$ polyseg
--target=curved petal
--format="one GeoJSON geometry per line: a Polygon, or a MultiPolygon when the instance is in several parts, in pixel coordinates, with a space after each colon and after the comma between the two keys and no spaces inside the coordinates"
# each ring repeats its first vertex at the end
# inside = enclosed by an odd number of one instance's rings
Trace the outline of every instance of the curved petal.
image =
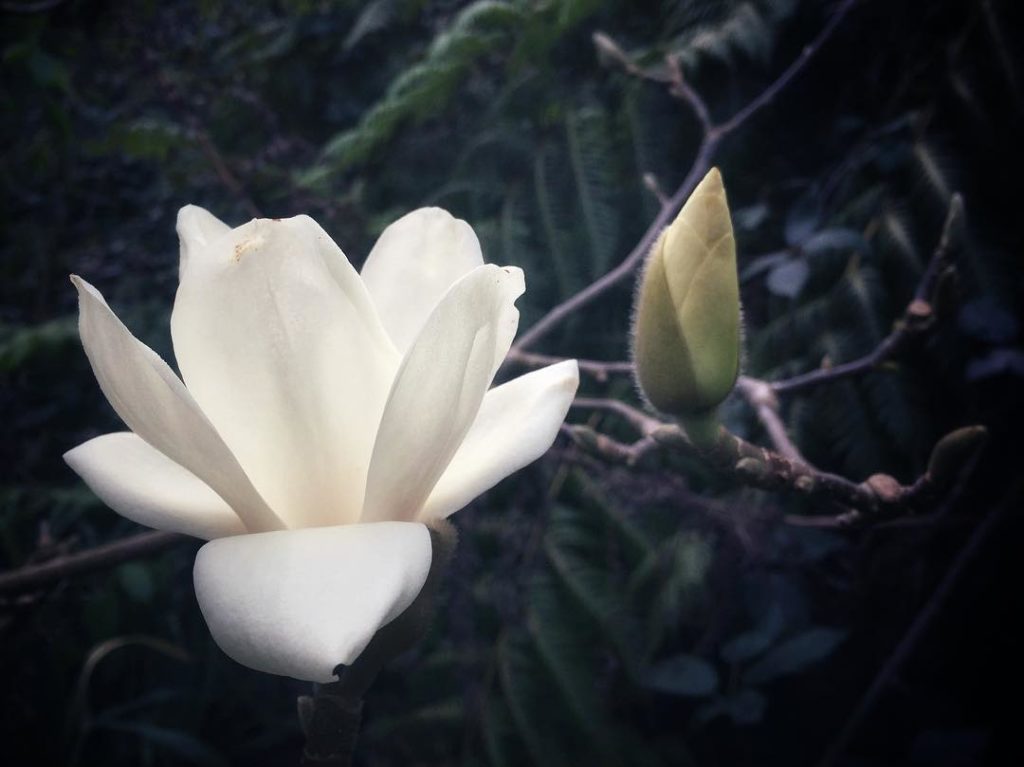
{"type": "Polygon", "coordinates": [[[373,299],[383,323],[396,347],[404,353],[412,343],[433,309],[456,281],[483,263],[480,244],[472,228],[464,221],[439,208],[422,208],[403,216],[385,229],[371,251],[361,271],[362,278],[373,299]]]}
{"type": "Polygon", "coordinates": [[[215,641],[234,660],[255,670],[323,683],[333,680],[336,665],[353,663],[379,628],[396,618],[417,597],[429,573],[432,554],[430,535],[425,525],[413,523],[384,523],[283,531],[218,539],[205,545],[197,555],[193,574],[197,599],[215,641]]]}
{"type": "Polygon", "coordinates": [[[460,509],[504,478],[542,456],[553,443],[578,387],[579,375],[576,360],[568,360],[524,375],[487,392],[475,421],[455,455],[432,491],[419,516],[420,522],[445,517],[460,509]]]}
{"type": "Polygon", "coordinates": [[[211,245],[215,240],[231,231],[229,226],[203,208],[193,205],[187,205],[179,210],[176,228],[180,241],[180,254],[179,277],[184,273],[188,260],[193,257],[201,257],[201,253],[211,245]]]}
{"type": "Polygon", "coordinates": [[[132,432],[117,432],[96,437],[66,452],[63,458],[104,503],[123,516],[145,526],[207,539],[236,535],[246,532],[241,520],[222,498],[192,473],[171,460],[132,432]]]}
{"type": "Polygon", "coordinates": [[[76,276],[71,278],[80,293],[80,335],[92,368],[103,392],[113,408],[131,430],[171,460],[188,470],[208,485],[235,510],[250,532],[279,529],[285,526],[255,489],[233,454],[183,384],[165,362],[151,349],[134,338],[111,310],[97,290],[76,276]]]}
{"type": "Polygon", "coordinates": [[[437,306],[407,354],[396,377],[375,442],[369,470],[362,521],[414,520],[478,414],[482,399],[513,338],[519,317],[513,302],[525,290],[521,269],[486,265],[476,269],[456,283],[437,306]]]}
{"type": "Polygon", "coordinates": [[[293,527],[340,524],[358,519],[374,436],[399,359],[379,321],[367,291],[342,252],[312,219],[302,216],[284,220],[255,220],[214,240],[198,252],[188,252],[171,321],[176,356],[186,384],[271,506],[293,527]]]}

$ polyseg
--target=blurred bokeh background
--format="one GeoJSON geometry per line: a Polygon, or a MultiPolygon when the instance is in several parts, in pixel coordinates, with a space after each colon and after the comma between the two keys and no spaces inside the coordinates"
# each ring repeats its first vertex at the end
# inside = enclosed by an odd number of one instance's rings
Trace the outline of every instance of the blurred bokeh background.
{"type": "MultiPolygon", "coordinates": [[[[957,302],[926,342],[882,370],[807,391],[782,403],[794,439],[817,465],[859,481],[879,471],[909,482],[922,471],[934,440],[961,424],[985,423],[993,436],[973,470],[930,513],[852,531],[805,528],[785,519],[818,511],[797,500],[729,486],[676,457],[629,469],[603,464],[561,439],[547,456],[453,517],[462,537],[430,636],[386,670],[370,693],[356,763],[366,765],[968,765],[1021,763],[1021,524],[1022,328],[1021,149],[1024,74],[1017,4],[1009,0],[862,0],[803,72],[717,151],[736,223],[746,321],[746,372],[771,379],[858,357],[875,347],[909,300],[935,245],[953,192],[963,193],[967,216],[956,232],[957,302]]],[[[685,103],[600,56],[591,37],[603,31],[645,67],[672,53],[717,120],[726,118],[767,86],[821,29],[838,4],[822,0],[455,0],[111,2],[74,0],[0,1],[0,468],[0,570],[45,561],[141,531],[102,506],[60,459],[66,449],[120,425],[95,384],[77,337],[72,271],[95,283],[138,337],[172,360],[167,320],[177,281],[176,210],[197,202],[230,223],[309,212],[359,265],[384,225],[416,206],[442,205],[474,225],[489,260],[526,268],[521,328],[622,260],[658,211],[644,174],[671,192],[689,170],[701,133],[685,103]]],[[[190,585],[193,543],[0,598],[0,762],[9,765],[275,765],[295,763],[302,747],[294,700],[307,686],[239,668],[212,645],[190,585]]],[[[626,283],[557,329],[536,348],[555,355],[625,360],[632,286],[626,283]]],[[[756,442],[764,439],[748,408],[738,400],[725,410],[730,428],[756,442]]],[[[584,382],[584,391],[636,401],[631,381],[584,382]]],[[[617,422],[576,411],[569,418],[615,433],[617,422]]]]}

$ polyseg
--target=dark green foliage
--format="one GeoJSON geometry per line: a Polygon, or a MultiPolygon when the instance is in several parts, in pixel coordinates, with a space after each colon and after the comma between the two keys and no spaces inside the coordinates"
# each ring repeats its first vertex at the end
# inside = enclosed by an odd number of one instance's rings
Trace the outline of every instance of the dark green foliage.
{"type": "MultiPolygon", "coordinates": [[[[805,72],[718,151],[737,233],[746,326],[745,372],[772,379],[858,358],[886,335],[912,295],[933,250],[952,192],[964,192],[969,221],[955,236],[956,301],[928,342],[884,369],[782,399],[791,434],[812,462],[858,481],[881,470],[909,482],[923,470],[936,438],[965,423],[986,422],[994,438],[966,499],[941,513],[859,535],[789,526],[783,517],[837,511],[727,486],[686,460],[660,458],[631,471],[584,459],[560,440],[551,454],[455,516],[462,538],[430,637],[384,672],[369,695],[357,763],[369,765],[792,765],[817,763],[983,513],[1003,500],[1006,475],[997,457],[1016,457],[1022,352],[1019,196],[1020,161],[1021,65],[1009,2],[862,3],[805,72]]],[[[0,13],[0,417],[6,426],[0,491],[0,570],[138,532],[97,501],[60,461],[61,453],[93,435],[122,428],[100,395],[78,344],[71,271],[97,284],[134,333],[171,360],[167,318],[177,280],[176,210],[187,202],[201,203],[229,222],[306,212],[318,219],[358,265],[385,224],[418,205],[443,205],[475,226],[489,261],[524,266],[529,290],[519,302],[523,327],[621,261],[659,209],[643,175],[671,194],[689,170],[700,135],[691,112],[658,85],[629,77],[595,50],[592,33],[605,32],[655,75],[671,53],[719,121],[743,105],[797,57],[835,5],[811,0],[424,0],[120,3],[4,3],[0,13]]],[[[302,747],[293,702],[307,687],[239,668],[214,648],[191,593],[192,545],[160,556],[68,580],[35,594],[0,598],[0,691],[4,765],[291,765],[302,747]]],[[[934,749],[958,733],[975,750],[1007,744],[988,686],[1019,653],[996,585],[1019,576],[1019,520],[948,608],[851,754],[859,764],[955,763],[956,748],[934,749]]],[[[625,359],[632,287],[625,284],[557,329],[539,351],[600,359],[625,359]]],[[[743,403],[730,400],[723,411],[729,427],[756,442],[765,437],[743,403]]],[[[630,381],[585,382],[583,391],[634,400],[630,381]]],[[[613,417],[571,415],[623,440],[634,436],[613,417]]]]}

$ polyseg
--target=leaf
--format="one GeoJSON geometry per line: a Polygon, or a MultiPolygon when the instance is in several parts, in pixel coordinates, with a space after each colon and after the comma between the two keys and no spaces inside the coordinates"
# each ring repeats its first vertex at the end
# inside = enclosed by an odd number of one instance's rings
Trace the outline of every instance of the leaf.
{"type": "Polygon", "coordinates": [[[129,562],[119,567],[116,572],[122,588],[133,601],[141,603],[149,602],[152,597],[154,590],[153,580],[148,566],[135,562],[129,562]]]}
{"type": "Polygon", "coordinates": [[[1020,325],[1014,314],[991,297],[984,297],[967,302],[960,310],[958,320],[959,329],[970,337],[986,344],[997,345],[1011,344],[1020,334],[1020,325]]]}
{"type": "Polygon", "coordinates": [[[495,767],[512,767],[523,764],[527,757],[520,741],[517,737],[512,715],[499,695],[488,695],[484,702],[481,718],[481,735],[488,762],[495,767]]]}
{"type": "Polygon", "coordinates": [[[758,203],[733,211],[732,218],[733,223],[737,229],[748,231],[756,230],[768,219],[769,213],[768,206],[764,203],[758,203]]]}
{"type": "Polygon", "coordinates": [[[694,720],[697,725],[704,725],[722,715],[728,716],[737,725],[750,725],[758,723],[763,717],[767,702],[763,694],[754,689],[743,689],[726,697],[717,697],[699,707],[695,713],[694,720]]]}
{"type": "Polygon", "coordinates": [[[64,317],[36,325],[24,326],[0,326],[0,372],[9,373],[39,356],[54,356],[64,354],[78,340],[77,317],[64,317]]]}
{"type": "Polygon", "coordinates": [[[497,650],[499,679],[506,703],[516,730],[526,747],[534,764],[558,766],[569,763],[562,751],[561,739],[553,737],[557,724],[552,721],[546,706],[539,703],[546,700],[545,675],[540,666],[540,660],[532,643],[521,638],[507,636],[499,642],[497,650]]]}
{"type": "Polygon", "coordinates": [[[395,716],[377,716],[365,730],[365,736],[374,740],[380,740],[386,738],[417,738],[427,734],[438,734],[445,731],[456,732],[465,725],[466,706],[461,695],[438,699],[426,705],[421,706],[395,716]]]}
{"type": "Polygon", "coordinates": [[[587,500],[603,515],[609,526],[609,531],[621,544],[628,557],[627,562],[631,567],[640,563],[656,550],[655,542],[607,496],[590,476],[581,471],[575,471],[572,476],[573,481],[587,500]]]}
{"type": "Polygon", "coordinates": [[[191,140],[187,131],[180,126],[170,121],[151,118],[140,118],[113,130],[100,147],[108,152],[119,152],[130,157],[145,160],[166,161],[173,150],[186,146],[191,140]]]}
{"type": "Polygon", "coordinates": [[[692,530],[684,530],[669,537],[637,567],[630,581],[631,588],[649,590],[652,604],[643,611],[649,616],[644,630],[648,656],[655,653],[669,634],[692,614],[705,592],[705,580],[713,562],[713,550],[705,535],[692,530]]]}
{"type": "Polygon", "coordinates": [[[812,234],[801,243],[800,247],[803,252],[809,255],[815,255],[822,252],[832,250],[854,250],[866,254],[870,249],[868,243],[860,232],[846,228],[837,227],[818,231],[812,234]]]}
{"type": "Polygon", "coordinates": [[[778,603],[772,603],[764,617],[755,629],[739,634],[725,644],[720,651],[721,658],[726,662],[732,664],[741,663],[757,656],[767,650],[780,634],[784,626],[783,613],[778,603]]]}
{"type": "Polygon", "coordinates": [[[135,734],[141,738],[174,754],[189,764],[201,765],[205,767],[228,767],[228,761],[194,736],[188,733],[141,722],[123,722],[98,720],[93,724],[98,728],[135,734]]]}
{"type": "Polygon", "coordinates": [[[799,294],[809,277],[810,271],[808,265],[803,260],[793,260],[781,264],[775,267],[769,272],[766,282],[768,288],[773,294],[793,300],[799,294]]]}
{"type": "Polygon", "coordinates": [[[744,689],[729,697],[726,703],[726,712],[737,725],[754,725],[762,719],[767,703],[765,696],[757,690],[749,689],[744,689]]]}
{"type": "Polygon", "coordinates": [[[739,278],[741,282],[746,282],[776,266],[786,261],[791,255],[790,250],[780,250],[759,256],[751,260],[740,273],[739,278]]]}
{"type": "Polygon", "coordinates": [[[43,51],[35,49],[28,59],[28,67],[35,84],[43,88],[52,88],[68,94],[71,90],[71,84],[70,75],[66,66],[59,60],[43,51]]]}
{"type": "Polygon", "coordinates": [[[713,694],[718,688],[719,681],[717,672],[709,663],[700,657],[688,654],[681,654],[669,658],[651,667],[644,672],[642,679],[644,686],[666,693],[686,697],[705,697],[713,694]]]}
{"type": "Polygon", "coordinates": [[[744,684],[759,685],[787,675],[797,673],[829,656],[846,637],[846,631],[822,627],[817,627],[806,631],[782,643],[749,668],[743,675],[744,684]]]}
{"type": "Polygon", "coordinates": [[[551,675],[554,687],[560,692],[577,726],[596,742],[603,736],[594,669],[596,665],[594,638],[585,630],[581,630],[580,623],[559,597],[556,584],[549,575],[537,575],[531,584],[527,622],[527,630],[539,657],[551,675]]]}
{"type": "Polygon", "coordinates": [[[978,381],[1001,375],[1012,375],[1018,377],[1024,377],[1024,351],[1012,348],[997,348],[983,356],[972,360],[967,366],[966,373],[967,380],[978,381]]]}
{"type": "Polygon", "coordinates": [[[566,506],[556,506],[553,510],[550,524],[543,546],[544,551],[553,573],[594,623],[599,626],[605,637],[629,668],[634,661],[637,652],[629,630],[630,624],[625,620],[626,604],[620,589],[625,585],[616,580],[600,557],[602,542],[587,525],[586,515],[566,506]]]}
{"type": "Polygon", "coordinates": [[[367,36],[387,26],[395,16],[395,0],[374,0],[365,5],[342,44],[342,49],[346,51],[352,50],[367,36]]]}
{"type": "Polygon", "coordinates": [[[800,246],[818,227],[821,220],[821,214],[820,201],[817,188],[812,186],[802,195],[797,199],[788,212],[784,228],[784,235],[786,244],[791,247],[800,246]]]}

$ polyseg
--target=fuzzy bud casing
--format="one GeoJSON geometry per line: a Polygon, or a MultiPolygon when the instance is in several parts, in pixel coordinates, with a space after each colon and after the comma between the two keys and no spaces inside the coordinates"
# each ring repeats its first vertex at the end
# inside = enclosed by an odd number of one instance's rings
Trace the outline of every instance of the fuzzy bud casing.
{"type": "Polygon", "coordinates": [[[672,224],[658,238],[647,261],[637,297],[633,335],[633,352],[638,383],[652,407],[684,419],[709,413],[730,394],[740,369],[740,309],[735,244],[726,195],[718,169],[712,169],[695,189],[672,224]]]}

